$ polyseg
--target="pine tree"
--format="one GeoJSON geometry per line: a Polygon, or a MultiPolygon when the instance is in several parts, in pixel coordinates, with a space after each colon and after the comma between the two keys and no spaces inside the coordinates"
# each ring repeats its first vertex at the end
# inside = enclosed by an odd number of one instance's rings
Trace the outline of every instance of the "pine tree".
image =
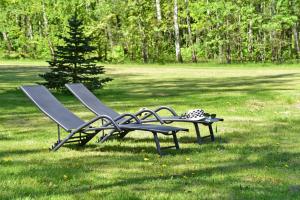
{"type": "Polygon", "coordinates": [[[77,10],[75,13],[68,21],[68,36],[59,35],[59,38],[63,40],[65,44],[61,46],[57,46],[54,54],[54,58],[50,61],[48,61],[50,70],[51,71],[41,75],[39,75],[47,81],[44,84],[46,87],[56,89],[63,89],[66,83],[82,83],[90,89],[92,90],[95,89],[100,88],[107,82],[113,80],[110,78],[105,78],[101,79],[102,74],[104,74],[104,67],[96,65],[96,57],[90,57],[88,56],[96,50],[96,47],[90,45],[93,38],[89,36],[84,36],[84,31],[83,20],[78,17],[77,10]]]}

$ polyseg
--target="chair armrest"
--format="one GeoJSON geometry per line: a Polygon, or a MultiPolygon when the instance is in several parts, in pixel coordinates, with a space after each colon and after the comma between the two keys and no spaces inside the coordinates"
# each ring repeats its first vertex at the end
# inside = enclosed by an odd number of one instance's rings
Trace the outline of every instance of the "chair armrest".
{"type": "MultiPolygon", "coordinates": [[[[159,107],[152,112],[154,112],[158,115],[157,113],[162,110],[166,110],[170,112],[173,116],[178,116],[178,115],[175,111],[175,110],[169,107],[165,106],[161,106],[159,107]]],[[[148,118],[154,114],[151,113],[149,114],[148,114],[141,118],[140,120],[143,120],[148,118]]],[[[139,112],[141,114],[140,112],[144,110],[148,110],[149,109],[144,109],[139,112]]]]}
{"type": "Polygon", "coordinates": [[[150,113],[145,116],[146,117],[140,118],[142,119],[140,120],[145,119],[153,115],[161,124],[164,124],[164,121],[162,119],[156,112],[149,109],[143,109],[141,110],[136,113],[135,112],[135,116],[138,116],[144,113],[150,113]]]}
{"type": "Polygon", "coordinates": [[[111,125],[112,123],[114,127],[120,132],[122,131],[120,127],[118,125],[111,117],[104,115],[100,115],[85,123],[72,131],[74,133],[79,131],[86,127],[87,127],[93,123],[100,119],[105,119],[109,121],[110,123],[109,123],[103,126],[104,127],[110,124],[111,122],[111,125]]]}
{"type": "Polygon", "coordinates": [[[160,106],[160,107],[154,110],[154,112],[159,112],[161,110],[166,110],[170,112],[173,116],[178,116],[178,115],[174,109],[170,107],[164,106],[160,106]]]}
{"type": "Polygon", "coordinates": [[[129,117],[131,118],[127,119],[121,123],[125,123],[131,120],[131,119],[135,119],[135,121],[139,124],[141,124],[141,120],[139,119],[138,118],[138,117],[132,114],[128,113],[125,113],[116,118],[114,118],[114,121],[117,121],[125,117],[129,117]]]}

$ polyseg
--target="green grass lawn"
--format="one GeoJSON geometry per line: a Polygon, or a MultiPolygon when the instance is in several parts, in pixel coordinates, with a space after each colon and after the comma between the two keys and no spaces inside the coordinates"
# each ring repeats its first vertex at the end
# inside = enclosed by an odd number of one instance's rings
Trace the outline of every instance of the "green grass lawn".
{"type": "MultiPolygon", "coordinates": [[[[201,145],[194,143],[195,135],[193,127],[188,124],[173,124],[190,128],[190,133],[178,133],[181,150],[168,150],[168,156],[160,157],[156,154],[155,145],[151,134],[144,132],[131,133],[123,140],[112,140],[100,145],[95,143],[96,139],[83,148],[65,146],[53,154],[47,150],[56,140],[56,125],[43,115],[25,96],[18,88],[22,84],[31,84],[41,81],[37,74],[45,72],[46,68],[27,64],[7,65],[1,64],[0,72],[0,199],[156,199],[300,199],[300,66],[262,66],[258,65],[240,66],[216,65],[212,66],[200,65],[142,65],[107,65],[107,74],[115,79],[102,90],[95,91],[96,95],[104,102],[121,113],[138,111],[141,107],[154,108],[161,105],[171,106],[180,113],[197,107],[225,118],[225,123],[219,123],[216,142],[212,143],[208,139],[201,145]]],[[[70,94],[53,92],[55,96],[71,110],[86,120],[95,117],[70,94]]],[[[171,138],[160,137],[162,145],[172,144],[171,138]]],[[[208,134],[207,128],[201,126],[203,134],[208,134]]]]}

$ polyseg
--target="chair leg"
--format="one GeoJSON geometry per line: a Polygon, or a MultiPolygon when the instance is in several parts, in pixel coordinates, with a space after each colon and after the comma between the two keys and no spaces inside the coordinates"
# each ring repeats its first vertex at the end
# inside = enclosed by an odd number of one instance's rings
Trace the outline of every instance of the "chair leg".
{"type": "Polygon", "coordinates": [[[159,155],[162,156],[162,153],[159,140],[156,132],[153,132],[154,140],[156,144],[156,148],[159,155]]]}
{"type": "Polygon", "coordinates": [[[211,139],[211,141],[215,141],[214,132],[213,131],[212,124],[210,124],[208,125],[211,139]]]}
{"type": "Polygon", "coordinates": [[[202,143],[202,139],[200,134],[200,130],[198,124],[199,123],[194,123],[196,133],[197,139],[197,143],[200,144],[202,143]]]}
{"type": "Polygon", "coordinates": [[[114,131],[113,129],[112,131],[111,131],[106,135],[104,137],[100,137],[102,138],[97,142],[100,143],[104,143],[107,139],[113,135],[114,131]]]}
{"type": "Polygon", "coordinates": [[[175,144],[175,147],[178,151],[179,147],[179,144],[177,136],[175,131],[173,132],[172,132],[174,144],[175,144]]]}
{"type": "Polygon", "coordinates": [[[94,131],[96,132],[88,136],[83,140],[82,139],[80,145],[83,146],[93,138],[95,137],[93,136],[95,136],[100,132],[98,131],[94,131]]]}
{"type": "Polygon", "coordinates": [[[120,132],[119,139],[123,139],[129,132],[126,131],[121,133],[120,132]]]}
{"type": "Polygon", "coordinates": [[[71,132],[67,137],[59,142],[55,143],[50,150],[52,151],[56,151],[66,142],[75,134],[77,133],[75,132],[71,132]]]}
{"type": "Polygon", "coordinates": [[[61,125],[57,124],[57,128],[58,138],[57,143],[60,143],[61,141],[61,137],[60,126],[61,125]]]}

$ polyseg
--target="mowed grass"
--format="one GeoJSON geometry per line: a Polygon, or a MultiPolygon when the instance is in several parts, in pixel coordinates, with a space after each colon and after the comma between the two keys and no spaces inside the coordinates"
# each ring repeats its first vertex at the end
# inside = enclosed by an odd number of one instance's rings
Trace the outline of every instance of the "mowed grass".
{"type": "MultiPolygon", "coordinates": [[[[178,65],[174,66],[168,65],[112,65],[106,66],[107,74],[115,79],[105,89],[95,91],[96,95],[105,103],[121,113],[128,112],[135,112],[142,107],[153,108],[162,105],[172,106],[179,114],[191,109],[201,108],[225,119],[225,123],[219,123],[216,141],[213,143],[206,139],[202,145],[195,144],[195,132],[190,124],[173,124],[190,128],[190,133],[178,133],[181,150],[167,150],[168,156],[160,157],[156,154],[154,141],[151,134],[144,132],[132,132],[123,140],[112,140],[100,145],[95,143],[96,139],[91,141],[83,149],[72,146],[65,146],[55,153],[49,152],[48,149],[56,140],[57,127],[32,104],[18,88],[20,85],[31,84],[41,81],[38,75],[46,70],[45,66],[32,66],[28,63],[24,65],[0,65],[0,199],[210,199],[300,199],[300,69],[296,66],[262,66],[258,65],[244,66],[234,66],[178,65]]],[[[85,120],[95,117],[71,95],[67,93],[54,92],[55,96],[66,106],[85,120]]],[[[170,145],[173,141],[168,137],[160,137],[162,146],[170,145]]],[[[208,134],[207,127],[200,126],[203,135],[208,134]]]]}

